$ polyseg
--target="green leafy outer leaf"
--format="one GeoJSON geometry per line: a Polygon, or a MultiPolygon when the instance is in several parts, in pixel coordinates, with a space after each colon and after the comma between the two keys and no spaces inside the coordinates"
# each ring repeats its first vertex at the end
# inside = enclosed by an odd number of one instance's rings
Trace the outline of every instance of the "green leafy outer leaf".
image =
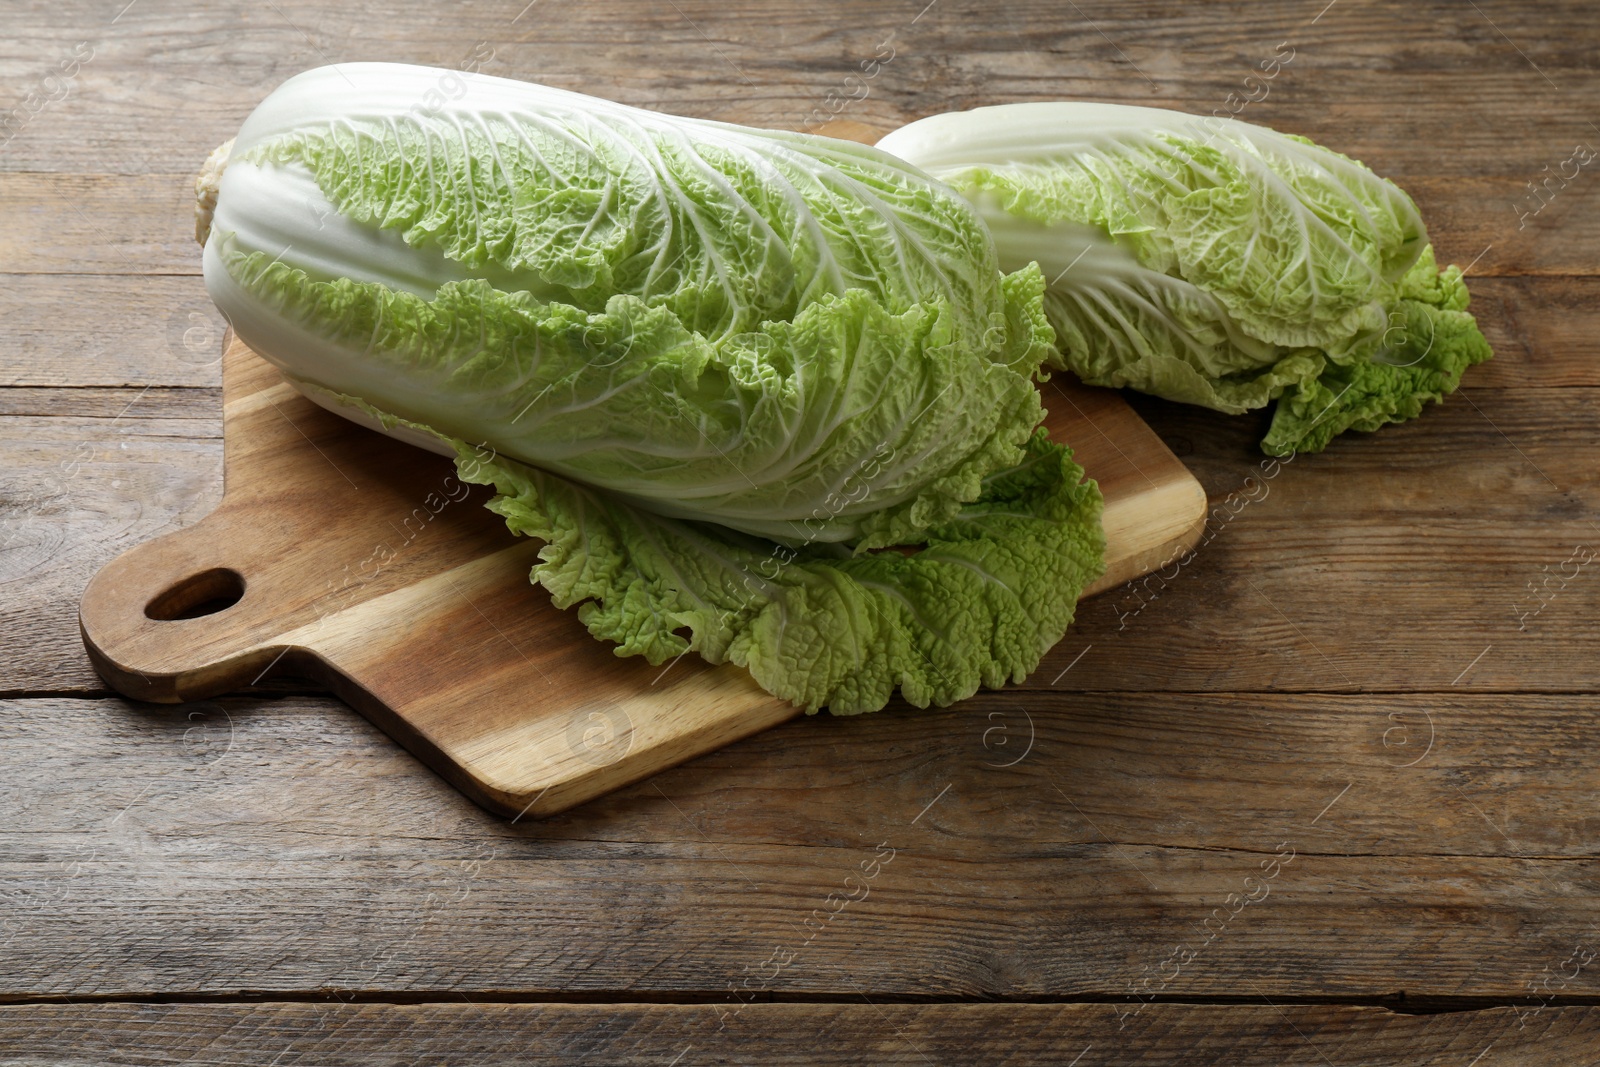
{"type": "Polygon", "coordinates": [[[1059,362],[1092,384],[1134,388],[1236,414],[1285,397],[1264,449],[1316,451],[1343,429],[1367,429],[1418,415],[1424,403],[1455,389],[1463,368],[1490,355],[1469,314],[1459,272],[1438,272],[1417,208],[1403,192],[1355,161],[1306,140],[1230,120],[1202,120],[1158,109],[1064,103],[1012,105],[926,119],[887,136],[879,145],[925,168],[972,199],[995,235],[1004,269],[1035,260],[1050,280],[1044,308],[1057,334],[1059,362]]]}
{"type": "MultiPolygon", "coordinates": [[[[1042,429],[1027,441],[1021,462],[986,479],[981,498],[926,533],[925,547],[910,556],[891,551],[853,555],[830,544],[790,548],[713,524],[669,518],[572,481],[449,437],[463,480],[494,486],[497,494],[489,505],[514,532],[546,541],[531,575],[562,609],[580,605],[579,618],[596,638],[616,642],[618,656],[641,655],[656,665],[692,649],[712,663],[732,662],[747,668],[761,687],[808,710],[848,714],[880,709],[898,689],[913,706],[944,705],[1027,676],[1070,624],[1081,591],[1104,571],[1103,498],[1064,446],[1051,443],[1042,429]]],[[[387,423],[433,432],[344,397],[387,423]]]]}
{"type": "Polygon", "coordinates": [[[1330,364],[1318,378],[1297,384],[1280,399],[1262,448],[1273,455],[1320,451],[1333,437],[1347,429],[1373,431],[1385,424],[1417,417],[1426,401],[1436,401],[1455,390],[1466,367],[1488,359],[1492,353],[1471,316],[1464,311],[1468,296],[1458,268],[1452,266],[1442,273],[1432,269],[1431,253],[1413,269],[1392,309],[1382,351],[1373,359],[1330,364]]]}
{"type": "Polygon", "coordinates": [[[1132,131],[1063,157],[1057,167],[974,168],[942,179],[963,191],[991,191],[1004,211],[1044,224],[1068,221],[1095,226],[1123,244],[1148,269],[1181,277],[1217,300],[1243,329],[1260,340],[1284,346],[1332,345],[1362,326],[1370,305],[1411,267],[1426,240],[1421,221],[1408,197],[1357,163],[1298,138],[1225,137],[1208,143],[1167,132],[1132,131]]]}
{"type": "MultiPolygon", "coordinates": [[[[458,106],[429,111],[397,106],[388,114],[358,111],[259,135],[247,122],[231,165],[302,167],[342,217],[386,231],[502,283],[595,313],[619,293],[671,310],[685,328],[712,337],[749,330],[766,320],[788,319],[814,300],[859,288],[893,311],[936,296],[963,310],[957,331],[972,346],[981,346],[989,312],[1000,309],[993,245],[963,200],[882,152],[833,139],[676,118],[534,85],[515,83],[510,107],[492,95],[481,107],[471,93],[458,106]]],[[[478,78],[485,92],[505,81],[478,78]]]]}
{"type": "MultiPolygon", "coordinates": [[[[486,465],[479,478],[492,481],[500,495],[492,506],[514,530],[549,541],[532,576],[550,589],[559,607],[589,598],[578,615],[596,637],[619,642],[618,654],[643,653],[653,664],[692,648],[713,663],[727,659],[748,669],[762,687],[813,712],[823,706],[838,714],[877,710],[899,687],[906,701],[920,707],[965,699],[979,687],[1021,681],[1060,638],[1073,617],[1077,595],[1104,569],[1099,493],[1063,447],[1049,443],[1040,431],[1019,467],[992,478],[982,499],[927,534],[926,547],[911,557],[889,552],[840,558],[818,547],[793,555],[713,526],[663,519],[509,460],[486,465]],[[671,631],[688,626],[689,640],[671,631]]],[[[470,451],[458,464],[472,474],[470,451]]]]}

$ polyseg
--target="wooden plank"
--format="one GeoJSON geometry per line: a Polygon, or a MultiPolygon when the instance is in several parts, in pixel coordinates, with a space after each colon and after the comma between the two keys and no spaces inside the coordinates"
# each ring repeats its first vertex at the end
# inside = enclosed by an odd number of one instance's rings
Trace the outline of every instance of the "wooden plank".
{"type": "Polygon", "coordinates": [[[139,418],[140,391],[129,391],[120,409],[98,403],[96,416],[9,416],[0,421],[0,587],[8,593],[0,601],[0,692],[28,689],[96,691],[105,687],[87,669],[76,619],[78,602],[89,574],[125,548],[149,539],[167,528],[191,525],[214,508],[221,498],[221,418],[139,418]]]}
{"type": "Polygon", "coordinates": [[[45,106],[6,147],[0,165],[8,169],[137,172],[169,168],[173,156],[198,159],[233,132],[249,107],[290,74],[322,63],[395,58],[453,67],[485,53],[484,72],[542,80],[664,110],[787,128],[827,105],[828,91],[854,96],[862,90],[841,83],[891,35],[895,58],[865,85],[869,95],[848,110],[871,125],[892,126],[939,109],[1046,96],[1117,100],[1207,112],[1230,107],[1228,93],[1257,93],[1242,81],[1284,41],[1296,57],[1241,117],[1306,133],[1399,175],[1493,173],[1522,183],[1593,132],[1583,120],[1599,87],[1592,52],[1574,32],[1590,12],[1580,0],[1507,11],[1503,3],[1476,12],[1446,1],[1340,4],[1320,17],[1317,3],[1201,4],[1179,9],[1155,0],[1069,9],[1045,0],[1017,0],[998,18],[988,4],[947,0],[923,15],[921,2],[865,7],[835,0],[795,8],[778,0],[729,5],[700,0],[665,6],[618,0],[543,3],[534,8],[464,7],[445,21],[389,17],[378,36],[366,12],[298,0],[246,11],[225,5],[195,11],[148,1],[124,13],[86,0],[12,13],[10,43],[0,54],[0,74],[18,102],[85,42],[94,48],[66,98],[45,106]],[[1529,151],[1507,151],[1508,137],[1529,151]]]}
{"type": "Polygon", "coordinates": [[[1077,1064],[1138,1063],[1147,1067],[1279,1067],[1287,1063],[1316,1063],[1336,1067],[1410,1067],[1425,1063],[1515,1063],[1529,1067],[1566,1067],[1586,1061],[1600,1033],[1600,1009],[1589,1007],[1508,1008],[1418,1016],[1371,1007],[1278,1005],[1146,1005],[1135,1015],[1129,1006],[1106,1004],[750,1004],[735,1016],[723,1005],[587,1004],[120,1004],[0,1006],[0,1064],[220,1062],[241,1065],[337,1063],[357,1067],[408,1062],[468,1062],[484,1067],[605,1062],[622,1065],[739,1063],[786,1064],[1077,1064]]]}
{"type": "Polygon", "coordinates": [[[143,418],[191,419],[207,417],[221,400],[221,390],[186,387],[150,387],[138,388],[86,386],[68,387],[14,386],[0,389],[0,417],[30,417],[119,419],[136,405],[143,418]]]}
{"type": "MultiPolygon", "coordinates": [[[[124,403],[145,388],[197,387],[206,390],[220,389],[222,344],[225,324],[206,294],[198,273],[178,277],[126,274],[8,274],[0,282],[0,318],[7,326],[0,343],[0,387],[119,387],[131,390],[124,403]]],[[[191,408],[181,415],[216,420],[220,413],[220,394],[202,391],[191,396],[191,408]]],[[[64,392],[29,414],[70,414],[78,410],[64,392]]],[[[143,406],[133,414],[148,413],[143,406]]]]}
{"type": "Polygon", "coordinates": [[[1495,352],[1495,358],[1470,370],[1465,382],[1473,391],[1522,385],[1547,387],[1600,385],[1600,278],[1517,277],[1513,278],[1476,277],[1476,271],[1468,283],[1473,299],[1471,309],[1495,352]]]}
{"type": "Polygon", "coordinates": [[[693,842],[715,845],[785,841],[810,849],[848,848],[916,815],[947,783],[952,801],[920,819],[959,854],[1025,860],[1036,846],[1056,853],[1103,848],[1108,839],[1158,849],[1271,850],[1287,831],[1310,854],[1520,856],[1573,861],[1593,858],[1583,813],[1600,780],[1587,755],[1600,743],[1596,696],[1485,694],[1345,696],[1217,693],[1213,694],[983,694],[947,711],[893,710],[872,716],[804,718],[535,827],[499,825],[452,798],[446,787],[336,700],[312,697],[232,698],[171,707],[107,700],[33,699],[6,702],[7,779],[36,799],[9,841],[98,832],[149,784],[132,819],[187,827],[195,840],[214,836],[223,852],[302,848],[313,825],[333,856],[356,848],[374,860],[396,860],[438,819],[436,858],[510,839],[537,842],[535,858],[580,859],[597,844],[670,844],[683,840],[685,827],[661,791],[694,816],[693,842]],[[200,788],[212,799],[202,811],[185,809],[180,787],[200,788]],[[248,759],[228,761],[202,780],[186,777],[220,759],[230,746],[248,759]],[[1336,810],[1317,815],[1347,785],[1336,810]]]}
{"type": "MultiPolygon", "coordinates": [[[[1525,187],[1530,178],[1438,178],[1430,176],[1404,177],[1384,169],[1380,159],[1367,157],[1371,166],[1397,181],[1416,201],[1425,221],[1440,264],[1453,263],[1469,271],[1469,289],[1475,292],[1478,278],[1558,274],[1592,276],[1596,273],[1593,257],[1583,263],[1577,249],[1586,243],[1592,248],[1599,229],[1588,191],[1576,185],[1523,227],[1517,210],[1529,198],[1525,187]]],[[[1548,162],[1553,170],[1572,152],[1569,144],[1564,149],[1528,148],[1523,165],[1531,176],[1548,162]]]]}
{"type": "Polygon", "coordinates": [[[193,173],[167,173],[126,175],[89,172],[62,174],[0,172],[0,203],[6,204],[14,223],[0,230],[0,261],[16,273],[163,275],[200,275],[200,247],[193,239],[193,173]]]}
{"type": "Polygon", "coordinates": [[[8,892],[1,998],[323,993],[332,996],[589,995],[722,998],[779,949],[794,956],[764,990],[776,996],[997,997],[1250,997],[1252,981],[1276,998],[1597,996],[1596,969],[1571,962],[1599,948],[1600,869],[1588,827],[1595,789],[1596,697],[1472,696],[1420,708],[1411,697],[1120,696],[1026,700],[985,697],[955,711],[796,721],[540,824],[508,823],[481,813],[355,715],[330,700],[230,700],[180,708],[70,699],[11,701],[0,710],[0,883],[8,892]]]}
{"type": "MultiPolygon", "coordinates": [[[[1256,437],[1246,421],[1142,399],[1135,403],[1207,487],[1212,517],[1194,561],[1086,605],[1074,633],[1106,656],[1075,684],[1116,689],[1135,681],[1129,668],[1138,663],[1162,664],[1152,688],[1443,689],[1457,683],[1492,689],[1592,688],[1586,623],[1600,603],[1590,564],[1600,527],[1595,524],[1596,479],[1582,443],[1594,440],[1592,402],[1571,409],[1572,422],[1553,417],[1564,390],[1466,391],[1412,423],[1340,442],[1321,456],[1301,457],[1270,481],[1240,464],[1256,437]]],[[[1039,670],[1043,678],[1057,658],[1077,654],[1069,640],[1039,670]]]]}
{"type": "Polygon", "coordinates": [[[1583,564],[1596,544],[1595,526],[1586,519],[1568,517],[1528,538],[1507,534],[1497,523],[1477,523],[1446,533],[1424,519],[1407,524],[1346,522],[1336,531],[1306,532],[1282,523],[1237,526],[1218,538],[1207,563],[1163,571],[1174,580],[1131,583],[1086,605],[1072,635],[1047,657],[1035,677],[1047,679],[1093,645],[1060,686],[1091,689],[1213,690],[1244,689],[1364,691],[1439,691],[1461,683],[1485,691],[1593,691],[1597,678],[1588,660],[1593,635],[1589,629],[1600,595],[1588,583],[1594,568],[1583,564]]]}

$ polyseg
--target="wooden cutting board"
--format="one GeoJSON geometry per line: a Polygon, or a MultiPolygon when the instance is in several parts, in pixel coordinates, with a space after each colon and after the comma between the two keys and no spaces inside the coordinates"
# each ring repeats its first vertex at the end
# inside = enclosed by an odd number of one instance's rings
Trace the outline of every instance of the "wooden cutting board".
{"type": "MultiPolygon", "coordinates": [[[[760,690],[741,667],[711,667],[692,653],[662,667],[615,655],[528,579],[541,542],[514,536],[482,505],[491,491],[456,481],[452,461],[359,427],[312,404],[244,344],[231,339],[224,357],[224,499],[201,523],[136,547],[108,563],[87,586],[79,613],[85,644],[98,671],[117,690],[136,699],[168,703],[216,696],[279,672],[322,682],[482,805],[509,815],[546,816],[790,718],[798,710],[760,690]]],[[[1090,594],[1142,575],[1198,540],[1207,500],[1199,484],[1116,393],[1062,382],[1045,386],[1053,438],[1069,443],[1104,494],[1109,569],[1090,594]]]]}

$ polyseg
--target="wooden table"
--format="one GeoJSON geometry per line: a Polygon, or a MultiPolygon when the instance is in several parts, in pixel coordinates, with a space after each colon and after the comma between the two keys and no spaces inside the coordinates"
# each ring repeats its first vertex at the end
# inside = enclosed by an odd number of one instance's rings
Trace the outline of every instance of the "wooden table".
{"type": "Polygon", "coordinates": [[[1588,3],[1314,0],[1183,7],[1156,3],[713,4],[696,0],[380,5],[58,0],[6,9],[0,105],[44,99],[0,152],[0,696],[0,1062],[542,1063],[1583,1064],[1600,1057],[1600,655],[1600,568],[1577,563],[1599,545],[1600,176],[1587,167],[1534,215],[1528,183],[1556,173],[1578,145],[1595,146],[1600,34],[1588,3]],[[509,823],[479,810],[338,701],[286,683],[191,707],[139,706],[111,696],[84,659],[74,613],[88,576],[125,547],[202,516],[220,499],[219,321],[204,295],[188,212],[190,174],[272,86],[327,60],[403,59],[533,79],[685,114],[793,128],[843,103],[840,117],[886,127],[935,111],[1028,98],[1085,97],[1208,112],[1233,108],[1258,63],[1290,47],[1294,58],[1239,117],[1310,135],[1400,181],[1420,202],[1442,259],[1469,265],[1475,310],[1498,355],[1418,422],[1345,440],[1260,482],[1262,420],[1136,401],[1220,505],[1204,548],[1177,574],[1100,596],[1027,684],[941,711],[798,720],[545,823],[509,823]]]}

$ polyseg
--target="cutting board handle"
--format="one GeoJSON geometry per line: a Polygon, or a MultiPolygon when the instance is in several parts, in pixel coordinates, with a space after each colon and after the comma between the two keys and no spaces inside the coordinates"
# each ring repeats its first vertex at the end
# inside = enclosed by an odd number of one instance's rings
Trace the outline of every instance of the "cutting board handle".
{"type": "Polygon", "coordinates": [[[249,621],[259,611],[271,611],[260,591],[253,588],[248,569],[238,566],[229,547],[239,540],[228,535],[229,517],[224,507],[198,524],[135,547],[108,562],[90,582],[80,604],[80,627],[94,667],[119,691],[138,699],[170,703],[213,696],[250,685],[284,653],[284,645],[264,646],[251,638],[249,621]]]}

